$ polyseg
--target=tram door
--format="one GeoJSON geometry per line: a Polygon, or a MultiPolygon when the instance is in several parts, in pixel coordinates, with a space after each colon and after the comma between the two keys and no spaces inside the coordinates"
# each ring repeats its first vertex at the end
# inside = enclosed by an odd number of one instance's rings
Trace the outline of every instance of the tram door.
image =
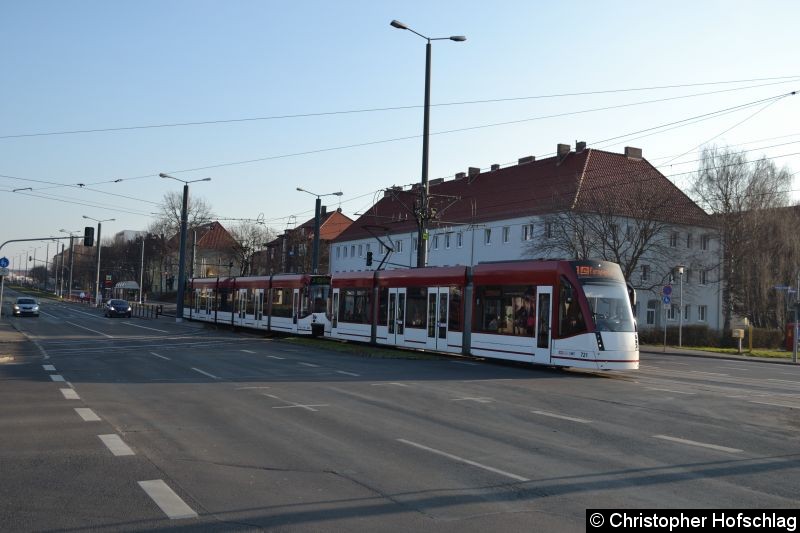
{"type": "Polygon", "coordinates": [[[334,288],[332,291],[331,322],[331,336],[335,338],[338,334],[338,326],[339,304],[339,299],[340,289],[334,288]]]}
{"type": "Polygon", "coordinates": [[[387,320],[388,327],[387,344],[402,345],[405,343],[405,321],[406,299],[406,288],[389,288],[388,322],[387,320]]]}
{"type": "Polygon", "coordinates": [[[426,333],[427,340],[426,347],[433,350],[447,351],[449,296],[449,287],[430,287],[428,290],[426,333]]]}
{"type": "Polygon", "coordinates": [[[552,339],[551,340],[552,326],[552,287],[543,287],[539,286],[537,292],[536,327],[536,344],[534,361],[538,363],[550,363],[552,339]]]}
{"type": "Polygon", "coordinates": [[[207,290],[205,294],[205,306],[206,314],[210,315],[214,310],[214,306],[215,294],[213,290],[207,290]]]}
{"type": "Polygon", "coordinates": [[[246,318],[246,314],[248,294],[248,289],[238,289],[238,323],[243,323],[246,318]]]}
{"type": "Polygon", "coordinates": [[[260,322],[263,318],[264,289],[256,289],[254,294],[255,300],[255,305],[254,309],[256,322],[260,322]]]}
{"type": "Polygon", "coordinates": [[[296,333],[298,329],[298,319],[300,312],[300,289],[298,288],[293,289],[292,310],[292,332],[296,333]]]}

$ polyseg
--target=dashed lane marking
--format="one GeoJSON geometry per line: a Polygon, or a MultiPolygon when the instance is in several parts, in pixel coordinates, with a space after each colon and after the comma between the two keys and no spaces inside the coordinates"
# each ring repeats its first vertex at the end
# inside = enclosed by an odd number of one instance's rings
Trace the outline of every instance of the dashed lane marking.
{"type": "Polygon", "coordinates": [[[97,421],[101,421],[100,417],[94,413],[92,409],[88,408],[75,408],[75,410],[84,421],[88,422],[97,421]]]}
{"type": "Polygon", "coordinates": [[[64,397],[69,400],[80,400],[79,396],[75,390],[71,388],[62,388],[60,390],[64,397]]]}
{"type": "Polygon", "coordinates": [[[97,435],[103,443],[104,443],[114,456],[130,456],[135,454],[131,448],[124,443],[119,435],[113,434],[106,434],[104,435],[97,435]]]}
{"type": "Polygon", "coordinates": [[[150,352],[150,354],[156,357],[166,360],[171,360],[171,359],[165,356],[158,354],[154,352],[150,352]]]}
{"type": "Polygon", "coordinates": [[[257,353],[255,352],[250,350],[242,349],[243,350],[239,350],[245,353],[253,354],[257,353]]]}
{"type": "Polygon", "coordinates": [[[355,373],[351,372],[343,371],[338,370],[337,373],[353,377],[360,377],[360,374],[355,373]]]}
{"type": "Polygon", "coordinates": [[[587,424],[592,422],[589,420],[583,419],[575,417],[566,416],[548,412],[535,410],[531,413],[537,414],[543,416],[581,423],[587,424]]]}
{"type": "Polygon", "coordinates": [[[66,323],[78,328],[86,330],[103,336],[107,338],[114,338],[113,336],[94,330],[71,322],[66,322],[66,323]]]}
{"type": "Polygon", "coordinates": [[[711,449],[731,453],[741,453],[743,450],[705,443],[684,439],[662,435],[655,435],[652,437],[682,444],[711,449]]]}
{"type": "Polygon", "coordinates": [[[192,509],[162,480],[158,479],[138,482],[141,487],[170,519],[178,519],[195,518],[199,515],[192,509]]]}
{"type": "Polygon", "coordinates": [[[221,379],[220,378],[214,375],[194,367],[192,367],[192,370],[211,378],[217,380],[221,379]]]}
{"type": "Polygon", "coordinates": [[[315,364],[304,362],[300,362],[297,364],[305,366],[317,368],[320,366],[315,364]]]}
{"type": "Polygon", "coordinates": [[[470,465],[517,481],[524,482],[531,481],[524,477],[473,461],[436,449],[432,448],[404,439],[397,439],[398,441],[413,447],[439,455],[455,461],[470,465]]]}
{"type": "Polygon", "coordinates": [[[49,375],[52,381],[57,382],[63,382],[65,381],[64,376],[51,374],[49,375]]]}
{"type": "Polygon", "coordinates": [[[56,371],[56,369],[54,365],[50,365],[49,364],[45,365],[42,365],[44,370],[47,371],[56,371]]]}

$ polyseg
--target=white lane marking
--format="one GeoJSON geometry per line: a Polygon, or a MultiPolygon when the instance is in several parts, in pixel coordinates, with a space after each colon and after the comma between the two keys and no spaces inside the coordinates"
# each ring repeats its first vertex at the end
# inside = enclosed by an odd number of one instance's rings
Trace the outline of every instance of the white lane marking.
{"type": "Polygon", "coordinates": [[[478,363],[462,361],[450,361],[451,363],[458,364],[466,365],[471,366],[478,366],[478,363]]]}
{"type": "Polygon", "coordinates": [[[54,365],[50,365],[49,364],[45,365],[42,365],[44,370],[47,371],[56,371],[56,369],[54,365]]]}
{"type": "Polygon", "coordinates": [[[244,349],[240,350],[240,351],[251,354],[255,354],[256,352],[249,350],[244,349]]]}
{"type": "Polygon", "coordinates": [[[150,352],[150,354],[159,358],[166,360],[170,360],[171,359],[162,355],[160,355],[154,352],[150,352]]]}
{"type": "Polygon", "coordinates": [[[710,449],[732,453],[741,453],[743,450],[705,443],[663,435],[654,435],[653,438],[655,438],[693,446],[703,447],[710,449]]]}
{"type": "Polygon", "coordinates": [[[301,408],[314,412],[319,411],[313,407],[324,407],[330,404],[291,404],[293,405],[279,406],[274,406],[271,408],[276,409],[301,408]]]}
{"type": "Polygon", "coordinates": [[[283,360],[286,358],[282,357],[273,355],[269,355],[268,358],[270,358],[278,360],[283,360]]]}
{"type": "Polygon", "coordinates": [[[66,322],[66,323],[79,328],[87,330],[91,332],[96,333],[105,337],[110,338],[115,338],[112,336],[83,326],[70,322],[66,322]]]}
{"type": "Polygon", "coordinates": [[[767,379],[767,381],[774,382],[788,383],[795,384],[800,384],[800,382],[793,380],[772,379],[771,379],[767,379]]]}
{"type": "Polygon", "coordinates": [[[687,363],[671,362],[668,364],[673,365],[688,366],[692,366],[691,365],[687,363]]]}
{"type": "Polygon", "coordinates": [[[237,390],[242,390],[261,389],[267,389],[271,388],[268,386],[246,386],[244,387],[238,387],[234,389],[237,390]]]}
{"type": "Polygon", "coordinates": [[[409,387],[409,385],[401,383],[395,382],[389,382],[387,383],[373,383],[370,385],[375,386],[392,386],[409,387]]]}
{"type": "Polygon", "coordinates": [[[50,374],[50,377],[52,381],[57,382],[63,382],[66,380],[62,377],[64,376],[58,375],[50,374]]]}
{"type": "Polygon", "coordinates": [[[535,410],[530,413],[538,414],[544,416],[560,419],[571,421],[579,423],[585,423],[587,424],[592,422],[589,420],[573,417],[547,412],[535,410]]]}
{"type": "Polygon", "coordinates": [[[320,366],[315,364],[303,362],[300,362],[297,364],[309,367],[313,367],[317,368],[320,366]]]}
{"type": "Polygon", "coordinates": [[[143,326],[127,322],[121,322],[121,324],[133,327],[137,327],[143,329],[160,332],[165,333],[170,333],[168,332],[170,331],[153,328],[143,326]]]}
{"type": "Polygon", "coordinates": [[[759,401],[751,400],[750,403],[760,404],[765,405],[776,406],[794,409],[796,409],[799,407],[796,405],[790,405],[778,403],[768,402],[759,401]]]}
{"type": "Polygon", "coordinates": [[[198,516],[162,479],[137,482],[141,487],[170,519],[178,519],[195,518],[198,516]]]}
{"type": "Polygon", "coordinates": [[[336,371],[337,373],[354,377],[360,377],[360,374],[344,371],[336,371]]]}
{"type": "Polygon", "coordinates": [[[696,393],[681,391],[669,389],[659,388],[647,387],[648,390],[650,390],[668,392],[681,394],[688,395],[695,395],[696,393]]]}
{"type": "Polygon", "coordinates": [[[79,400],[80,398],[76,391],[75,390],[70,388],[65,388],[67,389],[62,388],[60,390],[65,398],[65,399],[72,400],[79,400]]]}
{"type": "Polygon", "coordinates": [[[75,408],[75,411],[80,415],[83,420],[88,422],[95,421],[101,421],[100,417],[94,413],[92,409],[88,408],[75,408]]]}
{"type": "Polygon", "coordinates": [[[691,370],[690,373],[718,376],[729,377],[729,374],[716,373],[710,372],[705,372],[701,371],[691,370]]]}
{"type": "Polygon", "coordinates": [[[97,435],[103,443],[104,443],[114,456],[130,456],[135,454],[131,448],[124,443],[119,435],[113,434],[106,434],[104,435],[97,435]]]}
{"type": "Polygon", "coordinates": [[[531,481],[524,477],[485,465],[439,450],[432,448],[404,439],[396,439],[400,442],[450,459],[455,461],[464,463],[479,468],[522,482],[531,481]]]}
{"type": "Polygon", "coordinates": [[[220,378],[214,375],[194,367],[192,367],[192,371],[193,370],[204,375],[213,379],[220,379],[220,378]]]}
{"type": "Polygon", "coordinates": [[[480,403],[490,403],[495,400],[491,399],[493,398],[475,397],[465,397],[461,398],[452,398],[449,400],[454,401],[474,401],[480,403]]]}

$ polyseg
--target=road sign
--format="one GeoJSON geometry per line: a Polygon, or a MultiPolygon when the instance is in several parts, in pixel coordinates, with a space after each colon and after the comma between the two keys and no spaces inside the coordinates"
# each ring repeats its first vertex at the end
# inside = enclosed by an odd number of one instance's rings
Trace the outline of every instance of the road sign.
{"type": "Polygon", "coordinates": [[[668,297],[671,296],[672,292],[672,286],[670,285],[665,285],[662,289],[662,293],[663,295],[668,297]]]}
{"type": "Polygon", "coordinates": [[[9,276],[9,269],[4,267],[0,267],[0,277],[4,277],[9,276]]]}
{"type": "Polygon", "coordinates": [[[0,259],[0,268],[7,268],[9,265],[9,261],[7,257],[3,257],[1,258],[0,259]]]}
{"type": "Polygon", "coordinates": [[[671,297],[667,295],[666,295],[664,296],[663,296],[662,300],[664,304],[665,305],[669,305],[671,302],[671,297]]]}

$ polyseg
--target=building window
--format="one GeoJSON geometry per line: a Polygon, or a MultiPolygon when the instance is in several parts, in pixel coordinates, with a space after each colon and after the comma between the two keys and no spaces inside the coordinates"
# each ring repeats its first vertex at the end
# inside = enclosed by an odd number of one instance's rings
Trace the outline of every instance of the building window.
{"type": "Polygon", "coordinates": [[[692,248],[693,238],[693,237],[691,233],[687,233],[686,245],[687,249],[692,248]]]}
{"type": "Polygon", "coordinates": [[[648,265],[642,265],[641,278],[642,281],[649,281],[650,279],[650,266],[648,265]]]}
{"type": "Polygon", "coordinates": [[[684,308],[684,315],[683,320],[684,322],[688,322],[690,319],[690,310],[691,306],[689,305],[685,305],[684,308]]]}
{"type": "Polygon", "coordinates": [[[433,242],[432,247],[434,250],[438,250],[439,244],[439,237],[438,235],[434,235],[433,238],[433,242]]]}
{"type": "Polygon", "coordinates": [[[370,252],[371,250],[371,245],[372,244],[368,243],[366,245],[366,252],[370,252]]]}
{"type": "Polygon", "coordinates": [[[656,310],[658,305],[660,301],[658,300],[649,300],[647,305],[646,314],[646,325],[655,325],[656,310]]]}
{"type": "Polygon", "coordinates": [[[674,321],[676,320],[678,315],[679,309],[677,304],[672,304],[668,307],[667,312],[667,320],[674,321]]]}
{"type": "Polygon", "coordinates": [[[358,255],[359,257],[363,257],[363,244],[359,244],[358,247],[358,255]]]}
{"type": "Polygon", "coordinates": [[[704,235],[702,236],[701,237],[701,250],[706,251],[708,250],[710,238],[708,235],[704,235]]]}
{"type": "Polygon", "coordinates": [[[463,246],[463,234],[462,232],[458,232],[457,235],[457,247],[460,248],[463,246]]]}
{"type": "Polygon", "coordinates": [[[486,245],[490,245],[491,243],[492,232],[491,228],[486,228],[484,231],[484,244],[486,245]]]}
{"type": "Polygon", "coordinates": [[[344,246],[343,247],[343,257],[346,258],[348,257],[348,249],[346,245],[344,246]]]}
{"type": "Polygon", "coordinates": [[[678,235],[677,231],[670,234],[669,246],[672,247],[677,247],[678,235]]]}
{"type": "Polygon", "coordinates": [[[707,318],[707,306],[705,305],[699,305],[698,308],[698,321],[702,322],[706,322],[707,318]]]}
{"type": "Polygon", "coordinates": [[[450,233],[446,233],[445,236],[445,248],[448,249],[451,247],[451,235],[450,233]]]}
{"type": "Polygon", "coordinates": [[[707,270],[701,269],[699,272],[699,281],[700,285],[706,285],[707,283],[707,270]]]}
{"type": "Polygon", "coordinates": [[[510,227],[507,226],[503,227],[502,232],[503,243],[509,243],[510,239],[510,227]]]}
{"type": "MultiPolygon", "coordinates": [[[[336,257],[337,259],[341,258],[341,246],[338,246],[336,249],[336,257]]],[[[272,250],[270,250],[270,255],[272,258],[272,250]]]]}
{"type": "Polygon", "coordinates": [[[395,250],[397,253],[401,253],[403,250],[403,241],[401,240],[399,240],[395,242],[395,250]]]}
{"type": "Polygon", "coordinates": [[[527,224],[522,226],[522,240],[525,241],[529,241],[533,239],[533,235],[534,225],[532,224],[527,224]]]}
{"type": "Polygon", "coordinates": [[[418,242],[416,238],[412,238],[412,248],[415,253],[417,252],[418,248],[418,242]]]}
{"type": "Polygon", "coordinates": [[[351,257],[356,257],[356,253],[355,252],[356,250],[355,245],[351,245],[350,252],[351,257]]]}

